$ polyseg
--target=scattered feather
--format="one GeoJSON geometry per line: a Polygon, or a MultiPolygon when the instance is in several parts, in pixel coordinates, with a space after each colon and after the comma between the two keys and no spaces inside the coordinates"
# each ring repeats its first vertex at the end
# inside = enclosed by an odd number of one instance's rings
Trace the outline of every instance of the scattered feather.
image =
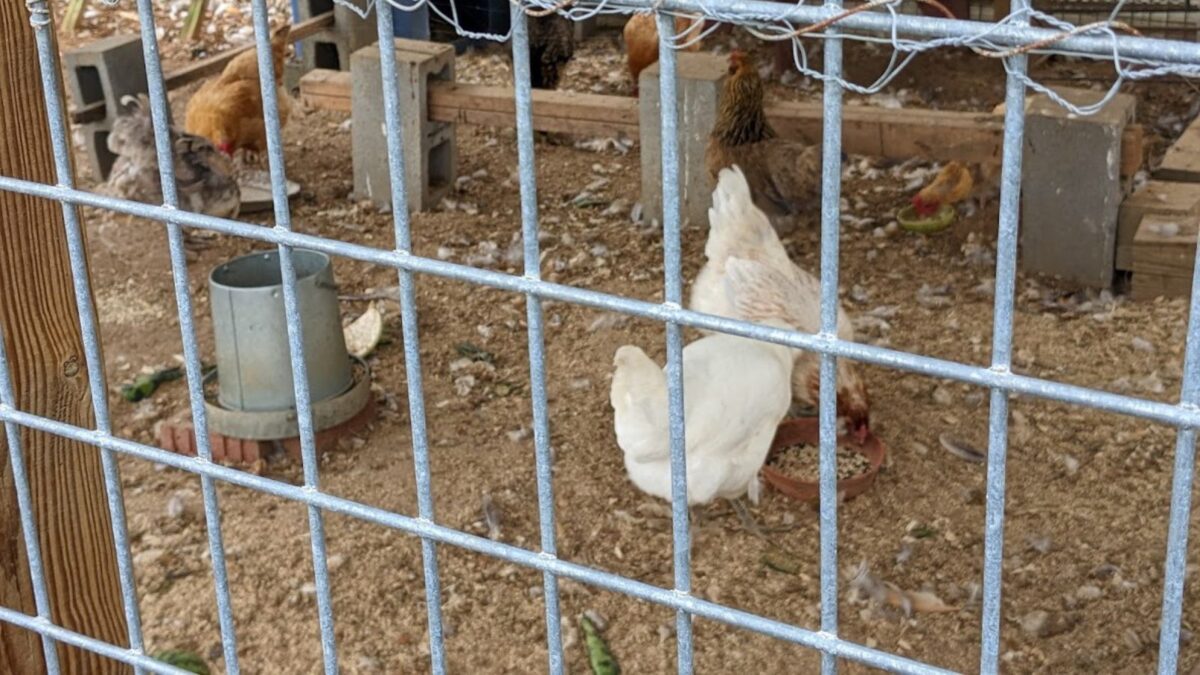
{"type": "Polygon", "coordinates": [[[939,442],[947,451],[963,460],[975,463],[983,463],[986,459],[985,455],[980,451],[960,440],[943,433],[939,437],[939,442]]]}

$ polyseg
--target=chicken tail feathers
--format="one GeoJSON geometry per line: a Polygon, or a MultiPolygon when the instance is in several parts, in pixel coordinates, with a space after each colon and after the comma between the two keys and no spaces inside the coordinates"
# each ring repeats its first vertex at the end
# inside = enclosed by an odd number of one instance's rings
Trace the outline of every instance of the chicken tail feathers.
{"type": "Polygon", "coordinates": [[[713,204],[709,211],[710,230],[705,249],[706,258],[711,261],[721,261],[740,250],[762,247],[772,240],[775,247],[782,248],[767,216],[754,203],[749,185],[741,169],[736,164],[719,171],[717,186],[713,194],[713,204]]]}
{"type": "Polygon", "coordinates": [[[667,420],[664,416],[667,405],[667,396],[665,376],[661,368],[638,347],[626,345],[618,349],[614,358],[615,369],[610,392],[610,402],[614,411],[614,425],[619,445],[627,456],[639,461],[661,456],[668,446],[667,420]]]}

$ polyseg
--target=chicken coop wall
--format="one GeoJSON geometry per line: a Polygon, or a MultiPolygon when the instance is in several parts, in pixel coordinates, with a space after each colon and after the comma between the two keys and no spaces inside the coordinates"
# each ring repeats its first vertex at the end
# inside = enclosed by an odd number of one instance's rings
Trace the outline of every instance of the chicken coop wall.
{"type": "MultiPolygon", "coordinates": [[[[892,15],[883,11],[843,14],[836,3],[822,7],[739,0],[721,5],[720,21],[757,24],[776,17],[801,26],[829,20],[825,53],[823,192],[821,202],[821,332],[807,334],[697,313],[682,308],[677,78],[671,11],[714,15],[702,0],[620,0],[607,6],[626,12],[655,10],[659,13],[664,301],[650,302],[541,281],[526,9],[545,13],[550,5],[511,8],[524,265],[523,275],[513,275],[417,256],[412,253],[403,134],[386,134],[396,243],[388,250],[294,232],[290,220],[265,0],[252,2],[276,219],[274,228],[180,211],[167,128],[167,101],[150,0],[137,1],[163,190],[163,204],[151,206],[75,188],[50,15],[46,0],[30,0],[58,179],[54,186],[2,175],[0,189],[62,202],[97,426],[85,429],[16,408],[9,363],[0,340],[0,421],[4,423],[33,586],[36,614],[0,607],[0,619],[41,635],[49,672],[58,673],[55,643],[74,645],[132,665],[141,672],[183,673],[145,655],[115,454],[159,463],[200,476],[223,650],[228,673],[240,671],[215,484],[220,481],[295,501],[307,507],[325,672],[339,672],[324,536],[325,514],[343,514],[421,539],[432,672],[446,672],[437,548],[447,544],[543,572],[549,672],[564,672],[557,579],[568,578],[676,610],[678,672],[692,673],[692,619],[702,617],[821,651],[824,673],[833,673],[840,658],[898,672],[935,674],[944,670],[838,637],[835,359],[844,358],[990,388],[990,406],[980,671],[994,673],[999,666],[1008,397],[1022,394],[1134,416],[1178,427],[1163,589],[1159,673],[1177,672],[1195,432],[1200,416],[1200,278],[1194,278],[1181,397],[1174,405],[1016,374],[1011,370],[1013,313],[1027,60],[1022,46],[1040,43],[1073,54],[1140,59],[1174,72],[1200,73],[1200,45],[1097,33],[1067,35],[1055,29],[1030,27],[1029,7],[1019,0],[1002,25],[892,15]],[[985,368],[841,340],[836,335],[842,83],[842,29],[988,49],[1007,60],[1007,86],[991,364],[985,368]],[[820,442],[821,626],[813,631],[692,596],[686,495],[682,371],[682,327],[687,325],[821,353],[820,442]],[[666,589],[559,558],[556,550],[542,304],[549,299],[656,320],[666,325],[673,498],[674,586],[666,589]],[[433,507],[413,274],[426,274],[522,294],[526,297],[540,541],[536,552],[439,525],[433,507]],[[299,247],[395,269],[398,275],[418,507],[415,518],[321,491],[292,258],[299,247]],[[292,485],[214,463],[206,427],[201,368],[182,235],[185,226],[278,245],[301,446],[303,485],[292,485]],[[199,458],[184,457],[114,435],[109,423],[101,351],[78,212],[83,205],[160,221],[166,225],[199,458]],[[52,434],[100,448],[107,463],[105,475],[130,644],[112,645],[61,627],[49,606],[20,439],[21,428],[52,434]]],[[[395,53],[381,51],[380,70],[386,128],[403,129],[395,53]]],[[[393,34],[393,7],[380,2],[376,14],[378,38],[387,41],[393,34]]],[[[596,6],[575,6],[567,15],[585,18],[596,6]]]]}

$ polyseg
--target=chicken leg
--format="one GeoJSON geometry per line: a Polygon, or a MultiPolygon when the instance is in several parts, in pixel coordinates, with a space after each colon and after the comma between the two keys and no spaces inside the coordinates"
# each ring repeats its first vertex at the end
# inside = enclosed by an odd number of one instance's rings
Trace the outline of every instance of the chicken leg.
{"type": "Polygon", "coordinates": [[[729,500],[740,520],[745,531],[761,539],[767,539],[762,529],[757,523],[749,509],[740,497],[729,500]]]}

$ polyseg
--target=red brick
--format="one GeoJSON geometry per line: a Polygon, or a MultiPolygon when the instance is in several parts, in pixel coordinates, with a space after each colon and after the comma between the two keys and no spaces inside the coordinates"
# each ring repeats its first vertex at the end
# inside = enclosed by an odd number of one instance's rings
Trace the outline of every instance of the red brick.
{"type": "MultiPolygon", "coordinates": [[[[262,460],[268,453],[270,442],[235,438],[210,431],[209,438],[212,460],[247,465],[252,465],[262,460]]],[[[159,444],[165,450],[187,456],[198,456],[198,446],[191,422],[180,420],[163,423],[159,430],[159,444]]],[[[346,422],[316,434],[316,449],[319,456],[336,445],[337,440],[342,436],[353,433],[369,424],[375,414],[375,403],[372,397],[360,412],[346,422]]],[[[287,454],[297,462],[301,461],[300,444],[298,436],[280,441],[287,454]]]]}

